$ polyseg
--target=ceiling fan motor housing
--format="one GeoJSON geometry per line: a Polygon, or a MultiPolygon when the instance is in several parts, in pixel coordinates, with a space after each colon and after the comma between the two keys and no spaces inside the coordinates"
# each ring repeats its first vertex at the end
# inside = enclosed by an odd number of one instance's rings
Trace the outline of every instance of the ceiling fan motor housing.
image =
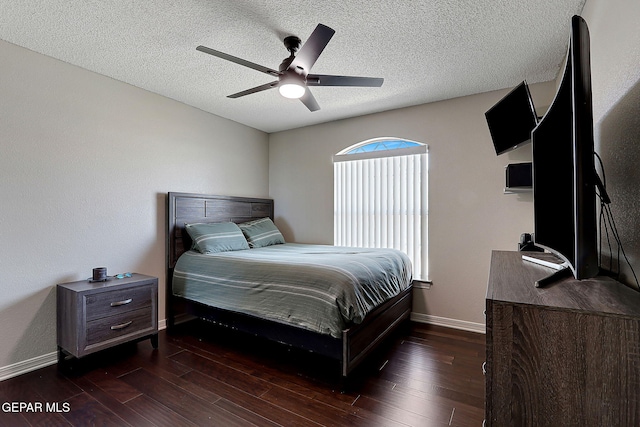
{"type": "Polygon", "coordinates": [[[286,48],[292,55],[299,50],[301,42],[301,39],[295,36],[288,36],[284,38],[284,44],[286,48]]]}

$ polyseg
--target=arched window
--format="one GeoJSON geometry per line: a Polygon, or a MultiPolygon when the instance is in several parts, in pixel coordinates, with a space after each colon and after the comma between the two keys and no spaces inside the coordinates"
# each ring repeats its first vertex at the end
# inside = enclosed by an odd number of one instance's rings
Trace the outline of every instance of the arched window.
{"type": "Polygon", "coordinates": [[[352,145],[334,155],[334,244],[340,246],[365,247],[385,247],[398,249],[406,253],[413,262],[414,279],[428,281],[428,195],[427,191],[428,173],[428,148],[426,144],[399,138],[386,137],[368,140],[352,145]]]}

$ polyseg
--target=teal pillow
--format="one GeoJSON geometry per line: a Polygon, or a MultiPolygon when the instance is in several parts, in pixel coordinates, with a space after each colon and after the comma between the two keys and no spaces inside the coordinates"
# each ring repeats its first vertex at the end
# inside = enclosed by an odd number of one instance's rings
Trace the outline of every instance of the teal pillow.
{"type": "Polygon", "coordinates": [[[185,227],[193,242],[192,248],[204,254],[249,249],[249,246],[241,230],[235,223],[228,222],[226,223],[202,223],[186,224],[185,227]]]}
{"type": "Polygon", "coordinates": [[[240,228],[244,234],[248,243],[251,248],[256,248],[285,243],[283,236],[270,218],[267,217],[239,224],[240,228]]]}

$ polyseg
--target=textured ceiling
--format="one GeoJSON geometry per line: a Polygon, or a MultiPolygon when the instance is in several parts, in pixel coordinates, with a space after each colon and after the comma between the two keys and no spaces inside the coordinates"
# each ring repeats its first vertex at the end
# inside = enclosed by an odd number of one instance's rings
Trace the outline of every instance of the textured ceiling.
{"type": "Polygon", "coordinates": [[[321,2],[276,0],[140,0],[0,0],[0,39],[110,77],[267,132],[272,132],[376,112],[510,87],[525,79],[530,83],[548,81],[555,78],[566,51],[572,15],[581,13],[585,0],[447,0],[413,1],[327,0],[321,2]],[[313,87],[312,91],[322,110],[309,112],[300,101],[284,99],[275,89],[230,100],[227,95],[272,81],[272,76],[196,51],[199,44],[275,69],[288,54],[282,42],[286,35],[297,35],[304,42],[319,22],[334,29],[336,33],[312,69],[312,73],[384,77],[382,88],[313,87]]]}

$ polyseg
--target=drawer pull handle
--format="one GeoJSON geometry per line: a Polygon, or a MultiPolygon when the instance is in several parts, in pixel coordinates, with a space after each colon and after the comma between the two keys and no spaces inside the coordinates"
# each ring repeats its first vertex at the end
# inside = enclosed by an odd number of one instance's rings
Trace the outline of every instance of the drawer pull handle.
{"type": "Polygon", "coordinates": [[[129,321],[118,325],[114,325],[109,328],[112,330],[120,330],[125,328],[132,324],[132,321],[129,321]]]}
{"type": "Polygon", "coordinates": [[[115,307],[124,305],[128,304],[132,302],[132,298],[130,298],[125,300],[114,302],[113,301],[110,305],[111,307],[115,307]]]}
{"type": "Polygon", "coordinates": [[[485,361],[482,365],[482,369],[483,375],[486,375],[486,368],[487,362],[485,361]]]}

